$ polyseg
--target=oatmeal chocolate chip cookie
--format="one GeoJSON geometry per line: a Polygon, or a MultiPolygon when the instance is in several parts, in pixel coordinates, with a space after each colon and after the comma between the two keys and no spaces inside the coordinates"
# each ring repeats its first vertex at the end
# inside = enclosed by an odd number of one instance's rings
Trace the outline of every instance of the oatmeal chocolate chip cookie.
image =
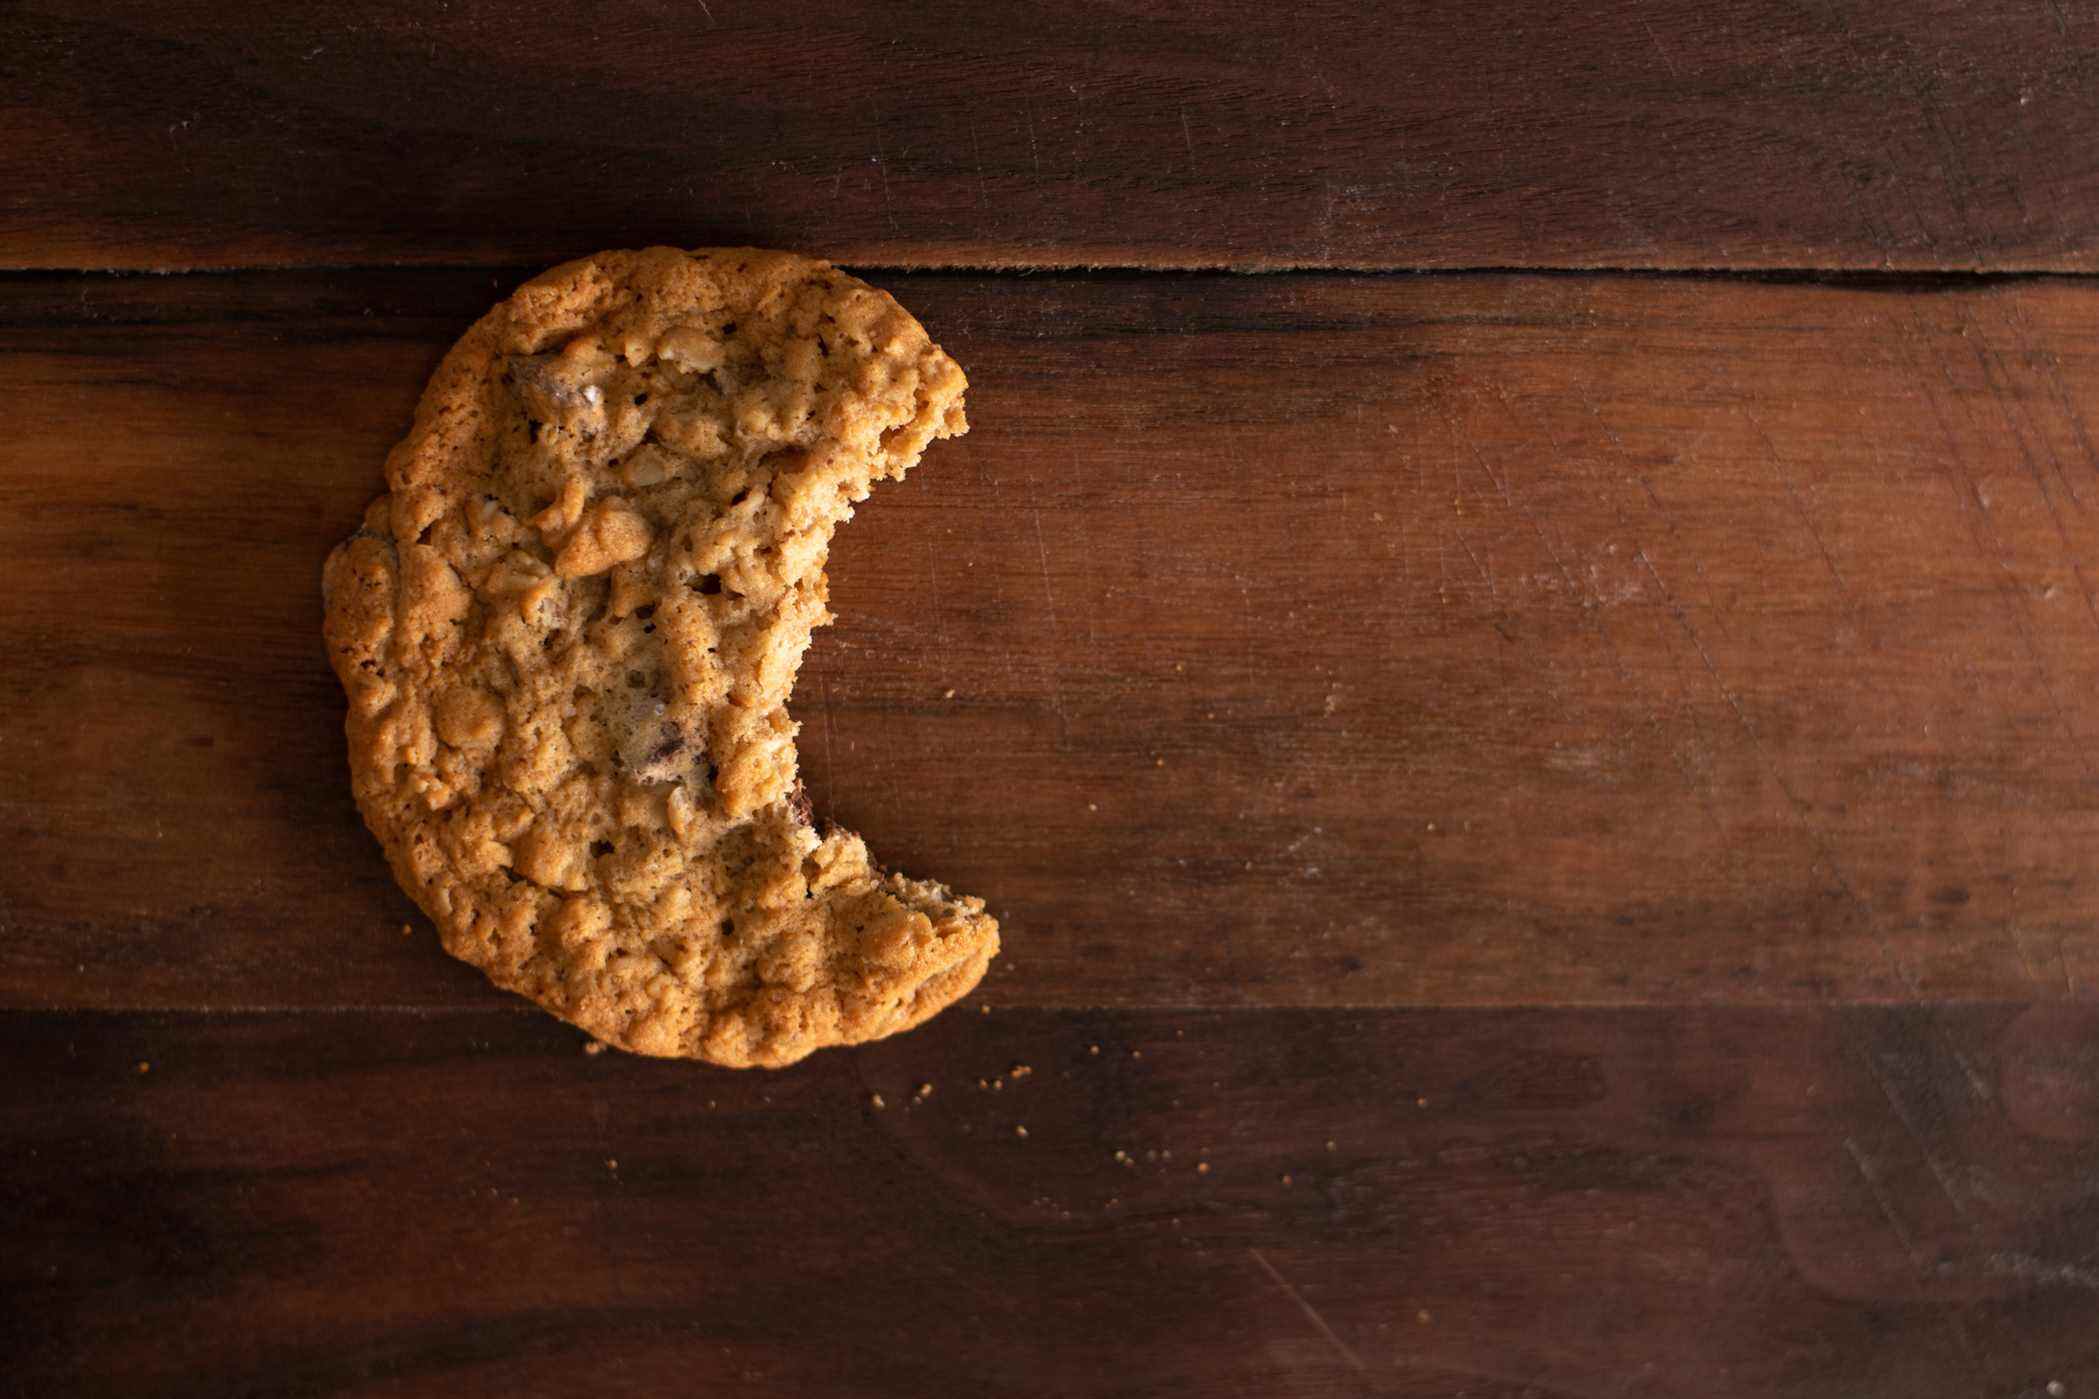
{"type": "Polygon", "coordinates": [[[814,628],[830,621],[824,565],[831,533],[878,480],[901,478],[931,440],[963,433],[963,372],[890,297],[818,261],[757,249],[603,253],[544,273],[481,319],[445,357],[385,470],[389,488],[324,568],[325,640],[349,699],[347,731],[355,797],[402,884],[437,924],[450,953],[603,1040],[632,1051],[740,1066],[787,1064],[822,1046],[874,1039],[920,1023],[974,987],[1000,944],[981,901],[875,868],[859,836],[813,827],[797,780],[796,727],[784,707],[814,628]]]}

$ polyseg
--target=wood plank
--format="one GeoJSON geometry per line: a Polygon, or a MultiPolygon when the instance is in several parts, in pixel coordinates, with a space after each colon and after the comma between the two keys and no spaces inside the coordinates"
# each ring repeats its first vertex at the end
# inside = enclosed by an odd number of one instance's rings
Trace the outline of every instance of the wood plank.
{"type": "Polygon", "coordinates": [[[23,1392],[146,1395],[572,1394],[593,1386],[686,1392],[730,1381],[738,1393],[1121,1395],[1827,1396],[1856,1399],[2089,1392],[2099,1376],[2091,1318],[2099,1242],[2099,1022],[2091,1008],[1515,1012],[1009,1012],[948,1017],[906,1039],[761,1077],[581,1052],[575,1031],[511,1012],[0,1016],[12,1086],[0,1099],[0,1141],[11,1167],[0,1203],[0,1334],[23,1392]]]}
{"type": "Polygon", "coordinates": [[[1521,0],[1393,5],[1143,1],[764,5],[389,0],[336,14],[242,0],[29,0],[0,12],[0,266],[149,268],[375,262],[540,262],[647,241],[791,245],[874,266],[1079,266],[2099,268],[2099,14],[2089,6],[1976,0],[1663,0],[1542,10],[1521,0]]]}
{"type": "MultiPolygon", "coordinates": [[[[987,994],[1001,1005],[1765,1003],[1928,998],[2089,999],[2099,981],[2093,869],[2099,866],[2099,549],[2090,411],[2099,400],[2090,290],[2047,280],[1928,293],[1658,278],[915,278],[891,283],[971,370],[973,432],[865,507],[834,555],[836,627],[819,638],[797,694],[806,772],[819,809],[866,833],[881,857],[988,896],[1010,934],[987,994]]],[[[317,567],[378,483],[378,464],[442,345],[504,278],[437,271],[142,279],[28,278],[0,285],[0,655],[0,1004],[179,1007],[493,1003],[494,993],[399,928],[410,916],[346,797],[338,694],[317,642],[317,567]]]]}

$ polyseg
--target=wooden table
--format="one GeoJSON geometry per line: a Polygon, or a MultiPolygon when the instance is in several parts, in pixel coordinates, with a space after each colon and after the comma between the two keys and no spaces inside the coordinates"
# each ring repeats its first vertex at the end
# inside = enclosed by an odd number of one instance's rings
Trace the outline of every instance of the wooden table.
{"type": "Polygon", "coordinates": [[[890,1395],[2059,1396],[2099,1391],[2099,10],[2081,0],[1656,0],[1618,5],[1063,4],[391,3],[324,20],[245,0],[25,4],[0,21],[0,1040],[0,1388],[32,1395],[890,1395]],[[978,995],[916,1035],[765,1075],[604,1055],[443,956],[357,821],[318,626],[318,563],[354,522],[436,356],[481,308],[552,259],[650,240],[819,250],[893,290],[970,370],[972,433],[865,507],[834,553],[834,610],[796,700],[809,788],[888,859],[990,897],[1009,948],[978,995]]]}

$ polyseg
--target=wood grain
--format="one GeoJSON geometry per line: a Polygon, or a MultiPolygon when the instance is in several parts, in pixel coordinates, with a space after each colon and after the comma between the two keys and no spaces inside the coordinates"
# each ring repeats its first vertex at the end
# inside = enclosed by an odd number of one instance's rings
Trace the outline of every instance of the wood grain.
{"type": "Polygon", "coordinates": [[[2099,258],[2099,13],[2086,5],[1955,0],[1658,0],[1542,9],[1519,0],[1392,5],[1100,0],[1075,4],[757,5],[392,0],[327,14],[249,0],[27,0],[0,13],[0,264],[27,267],[178,267],[386,262],[545,261],[643,241],[791,245],[866,264],[910,266],[1840,267],[2095,269],[2099,258]]]}
{"type": "MultiPolygon", "coordinates": [[[[972,372],[972,434],[866,505],[834,553],[834,610],[797,690],[805,769],[818,809],[864,832],[882,858],[988,896],[1010,935],[987,992],[997,1003],[1060,1006],[1718,1003],[2092,996],[2099,714],[2099,478],[2085,411],[2099,399],[2089,291],[2049,280],[1929,293],[1653,278],[921,278],[891,281],[972,372]]],[[[317,643],[317,567],[378,484],[378,465],[442,345],[509,275],[397,272],[149,279],[31,278],[0,285],[0,396],[14,408],[0,455],[0,1003],[30,1007],[236,1007],[495,1003],[421,937],[345,793],[338,693],[317,643]]]]}
{"type": "Polygon", "coordinates": [[[510,1012],[0,1017],[12,1089],[0,1098],[0,1144],[10,1164],[0,1202],[0,1338],[21,1391],[81,1395],[568,1395],[586,1388],[757,1394],[1229,1395],[1778,1396],[1883,1399],[2087,1392],[2099,1377],[2091,1320],[2099,1242],[2099,1026],[2090,1009],[1973,1008],[1526,1012],[1009,1012],[951,1015],[909,1038],[763,1077],[580,1053],[577,1034],[537,1015],[510,1012]]]}

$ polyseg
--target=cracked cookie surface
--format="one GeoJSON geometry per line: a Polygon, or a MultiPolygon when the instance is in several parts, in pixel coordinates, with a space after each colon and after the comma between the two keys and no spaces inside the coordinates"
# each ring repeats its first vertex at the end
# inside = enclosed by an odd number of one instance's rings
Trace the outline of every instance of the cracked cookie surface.
{"type": "Polygon", "coordinates": [[[859,836],[813,826],[800,791],[788,697],[814,628],[829,622],[824,564],[831,534],[877,481],[901,478],[931,440],[964,432],[962,371],[890,297],[818,261],[777,252],[657,249],[599,254],[543,273],[482,318],[443,359],[385,470],[389,489],[324,566],[325,640],[350,704],[346,723],[354,794],[401,883],[438,925],[447,951],[603,1040],[629,1050],[739,1066],[787,1064],[822,1046],[875,1039],[921,1022],[974,987],[999,945],[981,901],[875,868],[859,836]]]}

